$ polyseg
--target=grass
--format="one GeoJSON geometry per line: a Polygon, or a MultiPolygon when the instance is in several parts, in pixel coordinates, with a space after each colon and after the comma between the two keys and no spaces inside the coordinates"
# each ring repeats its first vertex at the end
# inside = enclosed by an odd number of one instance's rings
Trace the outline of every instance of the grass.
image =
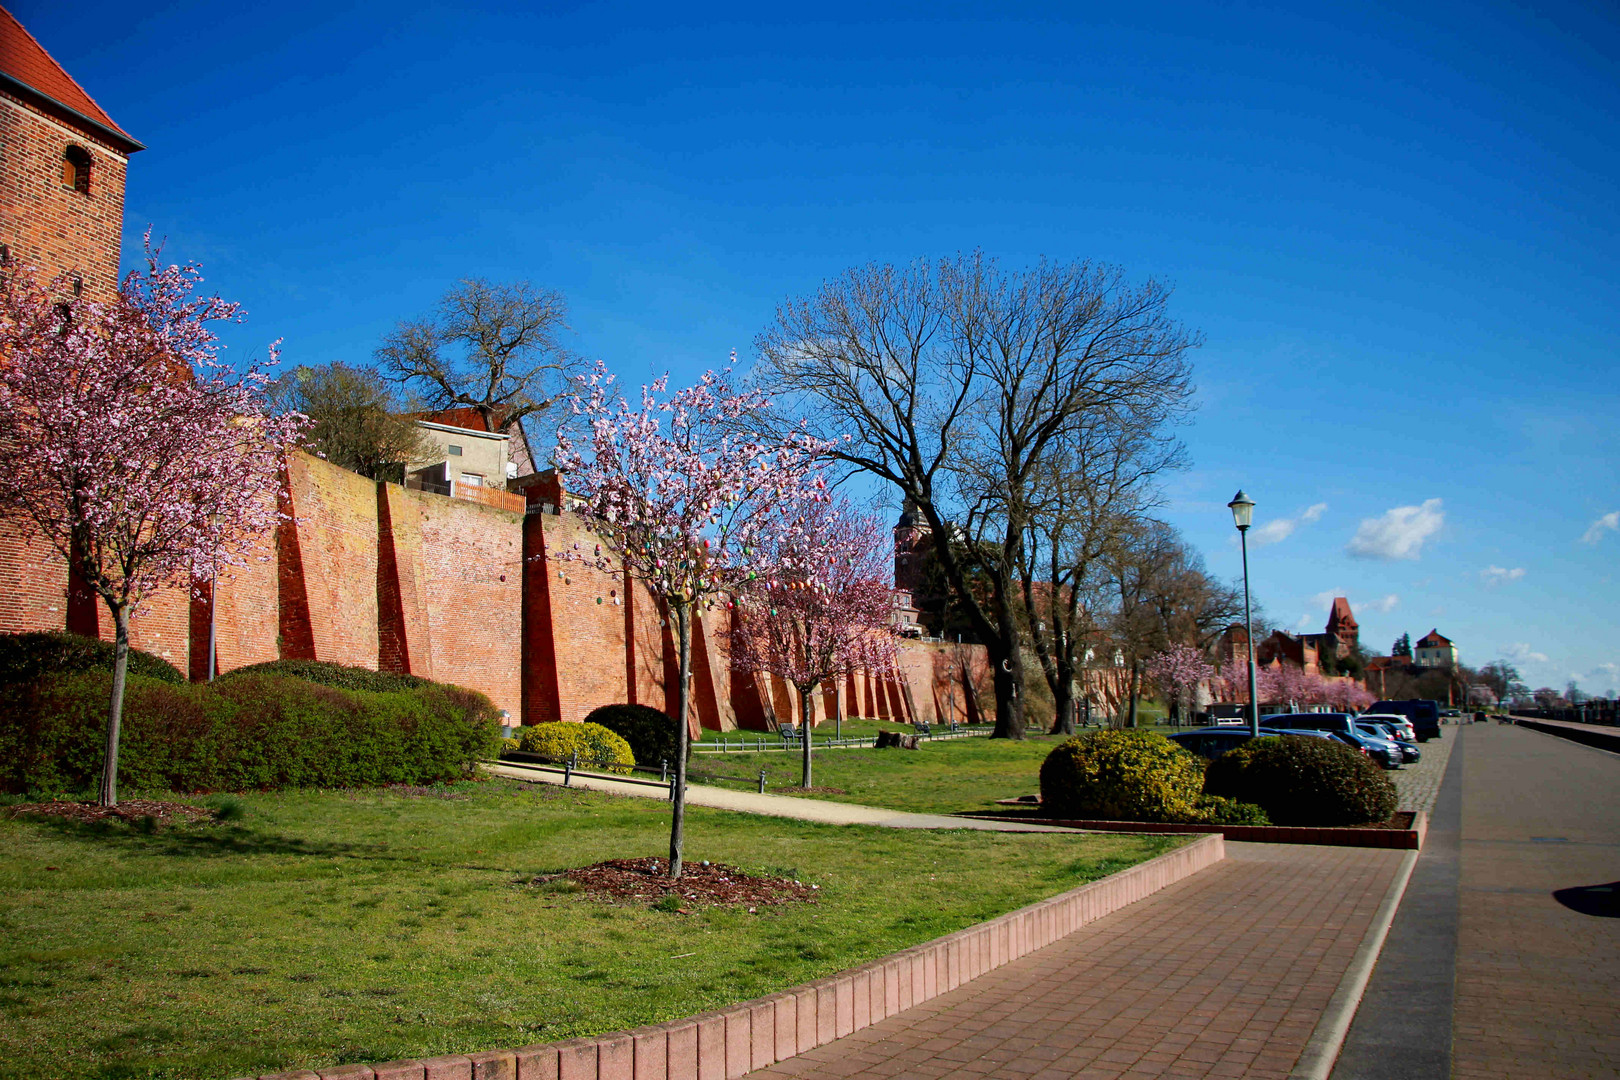
{"type": "Polygon", "coordinates": [[[0,1076],[11,1078],[194,1078],[198,1080],[543,1042],[676,1018],[830,974],[1125,868],[1176,843],[1160,837],[930,832],[816,825],[691,808],[687,856],[783,874],[820,885],[819,904],[747,911],[700,908],[689,914],[588,901],[563,884],[525,885],[535,875],[612,858],[662,853],[667,846],[668,810],[663,803],[491,780],[445,788],[235,796],[233,819],[155,830],[0,817],[0,1076]]]}
{"type": "MultiPolygon", "coordinates": [[[[996,800],[1038,792],[1040,764],[1062,737],[1031,734],[1021,741],[977,737],[924,741],[918,750],[843,748],[815,752],[813,797],[916,812],[949,813],[996,809],[996,800]]],[[[693,756],[688,768],[691,782],[755,788],[760,769],[766,770],[767,793],[807,794],[795,789],[802,778],[801,754],[796,748],[786,753],[693,756]]],[[[1153,727],[1144,717],[1143,726],[1167,732],[1175,729],[1153,727]]]]}
{"type": "MultiPolygon", "coordinates": [[[[896,749],[840,749],[815,752],[814,782],[818,789],[837,788],[842,794],[818,791],[816,797],[910,811],[945,813],[994,808],[995,800],[1037,791],[1039,765],[1061,738],[1032,735],[1022,741],[975,738],[924,741],[916,752],[896,749]]],[[[695,755],[688,767],[692,782],[708,783],[721,776],[735,779],[719,781],[723,787],[757,783],[758,770],[766,769],[767,793],[798,785],[802,775],[801,755],[795,753],[724,756],[695,755]]]]}

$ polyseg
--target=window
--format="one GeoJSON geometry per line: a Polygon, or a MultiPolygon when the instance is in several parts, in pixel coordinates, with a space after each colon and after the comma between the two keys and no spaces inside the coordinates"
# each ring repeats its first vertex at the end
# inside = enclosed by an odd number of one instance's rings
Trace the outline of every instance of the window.
{"type": "Polygon", "coordinates": [[[81,194],[89,195],[92,160],[88,152],[81,147],[69,145],[64,152],[62,181],[64,185],[73,189],[81,194]]]}
{"type": "Polygon", "coordinates": [[[460,478],[462,483],[472,486],[482,486],[484,477],[478,474],[463,473],[460,478]]]}
{"type": "Polygon", "coordinates": [[[452,444],[448,444],[447,449],[448,456],[462,456],[463,450],[460,445],[452,444]]]}

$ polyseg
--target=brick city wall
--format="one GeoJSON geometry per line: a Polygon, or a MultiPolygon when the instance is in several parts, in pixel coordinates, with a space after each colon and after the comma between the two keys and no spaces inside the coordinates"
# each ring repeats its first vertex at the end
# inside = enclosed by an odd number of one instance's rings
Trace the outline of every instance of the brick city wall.
{"type": "Polygon", "coordinates": [[[44,114],[10,94],[0,93],[0,243],[8,246],[11,263],[37,267],[46,281],[58,273],[77,273],[83,277],[85,294],[104,301],[116,294],[127,158],[103,143],[44,114]],[[63,156],[70,145],[82,148],[92,159],[90,189],[88,195],[63,184],[63,156]]]}
{"type": "MultiPolygon", "coordinates": [[[[595,560],[598,540],[574,514],[512,512],[371,481],[306,454],[291,455],[276,499],[289,518],[212,587],[165,590],[131,624],[132,643],[166,658],[195,679],[205,678],[211,618],[219,672],[278,658],[304,658],[410,673],[483,691],[516,722],[579,721],[600,704],[634,701],[665,711],[673,709],[678,672],[673,634],[655,598],[622,575],[557,557],[567,551],[595,560]]],[[[904,642],[894,675],[856,674],[843,681],[845,715],[931,721],[980,720],[990,676],[982,648],[904,642]]],[[[733,671],[727,646],[728,612],[722,603],[700,613],[692,633],[692,729],[759,729],[803,720],[797,692],[782,679],[733,671]]],[[[64,561],[13,523],[0,526],[0,632],[67,627],[69,578],[64,561]]],[[[98,602],[80,629],[111,639],[111,625],[98,602]]],[[[834,715],[830,687],[812,699],[812,723],[826,723],[834,715]]]]}

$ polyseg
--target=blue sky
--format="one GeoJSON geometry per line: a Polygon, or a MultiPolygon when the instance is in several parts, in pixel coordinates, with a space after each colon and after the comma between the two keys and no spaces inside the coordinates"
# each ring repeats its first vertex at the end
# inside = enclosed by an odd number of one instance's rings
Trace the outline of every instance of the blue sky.
{"type": "Polygon", "coordinates": [[[1175,283],[1174,313],[1207,339],[1196,355],[1200,411],[1184,434],[1194,464],[1170,483],[1167,513],[1223,576],[1239,573],[1227,502],[1240,486],[1256,500],[1255,593],[1280,625],[1320,628],[1333,594],[1349,595],[1371,648],[1438,626],[1473,664],[1511,656],[1533,684],[1620,690],[1620,436],[1616,346],[1620,321],[1620,13],[1611,5],[1178,6],[867,5],[694,10],[674,5],[65,4],[12,0],[12,10],[122,125],[151,148],[132,160],[125,256],[148,221],[252,317],[230,340],[242,352],[281,336],[289,362],[362,361],[396,319],[423,314],[457,277],[529,278],[568,295],[577,348],[632,379],[665,369],[684,379],[738,351],[745,363],[775,305],[851,265],[982,248],[1016,267],[1043,256],[1102,260],[1175,283]]]}

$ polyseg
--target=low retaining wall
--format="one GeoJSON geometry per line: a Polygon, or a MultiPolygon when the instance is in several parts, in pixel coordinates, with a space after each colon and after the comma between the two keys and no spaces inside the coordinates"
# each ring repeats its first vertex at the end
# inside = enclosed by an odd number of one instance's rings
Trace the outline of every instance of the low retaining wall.
{"type": "Polygon", "coordinates": [[[348,1065],[314,1071],[303,1070],[263,1076],[259,1080],[731,1080],[850,1034],[954,989],[987,972],[1051,944],[1079,928],[1216,863],[1225,857],[1223,838],[1213,834],[1112,876],[825,979],[695,1017],[601,1036],[520,1048],[371,1065],[348,1065]]]}
{"type": "Polygon", "coordinates": [[[1231,841],[1364,847],[1407,850],[1419,850],[1426,835],[1427,815],[1422,811],[1409,812],[1413,820],[1408,828],[1261,826],[1136,822],[1095,819],[1057,819],[987,813],[961,814],[957,816],[981,820],[1013,821],[1099,832],[1202,834],[1218,834],[1231,841]]]}
{"type": "Polygon", "coordinates": [[[1517,726],[1528,728],[1608,751],[1620,753],[1620,733],[1613,729],[1565,722],[1533,720],[1516,717],[1514,721],[1517,726]]]}

